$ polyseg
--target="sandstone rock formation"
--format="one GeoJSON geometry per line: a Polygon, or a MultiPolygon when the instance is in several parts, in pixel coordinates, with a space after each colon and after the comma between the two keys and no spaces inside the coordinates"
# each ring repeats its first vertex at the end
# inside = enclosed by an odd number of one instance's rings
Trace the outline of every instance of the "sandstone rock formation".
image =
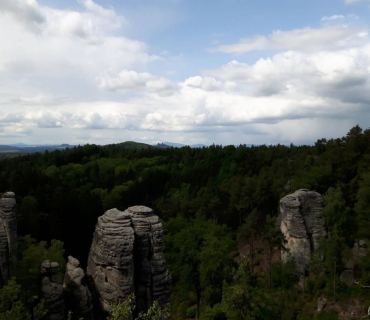
{"type": "Polygon", "coordinates": [[[154,301],[158,301],[162,305],[170,302],[170,295],[171,277],[166,267],[166,262],[164,257],[164,253],[165,244],[163,236],[163,227],[159,220],[158,216],[154,215],[152,209],[142,206],[135,206],[125,210],[130,214],[135,235],[134,259],[135,263],[135,279],[136,303],[138,311],[143,312],[147,311],[154,301]]]}
{"type": "Polygon", "coordinates": [[[62,278],[59,272],[59,264],[56,262],[51,262],[48,260],[44,260],[41,265],[41,290],[42,296],[45,300],[45,307],[48,311],[47,320],[64,320],[65,311],[64,298],[63,291],[62,278]]]}
{"type": "Polygon", "coordinates": [[[122,212],[116,209],[109,210],[98,219],[89,255],[87,272],[92,278],[103,310],[108,311],[110,302],[125,298],[132,293],[135,293],[136,299],[137,311],[145,311],[156,299],[161,305],[170,301],[171,278],[167,269],[163,253],[164,248],[163,229],[158,217],[154,215],[152,209],[142,206],[134,206],[122,212]]]}
{"type": "Polygon", "coordinates": [[[311,253],[316,252],[318,248],[320,240],[326,236],[326,232],[323,217],[322,219],[323,199],[319,193],[310,191],[306,189],[299,189],[295,193],[285,196],[280,202],[280,207],[281,221],[280,228],[286,239],[288,241],[287,246],[288,252],[282,252],[282,259],[285,263],[290,256],[295,259],[298,271],[302,274],[305,270],[305,266],[309,261],[311,253]]]}
{"type": "Polygon", "coordinates": [[[15,196],[13,192],[6,192],[0,199],[0,288],[6,283],[9,278],[10,272],[10,268],[12,260],[12,253],[16,248],[17,231],[16,210],[16,205],[15,196]]]}
{"type": "Polygon", "coordinates": [[[74,319],[94,320],[93,312],[93,308],[92,297],[87,285],[86,281],[86,277],[84,272],[82,268],[80,268],[80,264],[78,260],[70,256],[69,255],[65,274],[63,286],[66,305],[68,306],[68,310],[72,310],[74,319]]]}
{"type": "Polygon", "coordinates": [[[134,231],[131,225],[131,216],[126,212],[122,212],[116,209],[112,209],[107,211],[104,215],[98,218],[88,259],[88,264],[87,273],[93,278],[95,286],[99,296],[102,309],[108,312],[109,308],[109,303],[119,299],[125,299],[134,289],[134,268],[133,259],[134,237],[134,231]]]}

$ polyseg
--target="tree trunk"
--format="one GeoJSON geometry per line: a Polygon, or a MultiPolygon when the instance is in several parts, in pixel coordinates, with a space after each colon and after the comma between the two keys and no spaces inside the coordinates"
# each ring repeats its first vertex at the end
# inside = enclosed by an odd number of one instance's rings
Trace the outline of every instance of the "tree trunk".
{"type": "Polygon", "coordinates": [[[336,267],[337,264],[335,260],[334,265],[334,303],[336,303],[336,268],[337,266],[336,267]]]}
{"type": "Polygon", "coordinates": [[[271,292],[272,286],[272,272],[271,268],[272,262],[272,248],[270,244],[269,260],[269,288],[271,292]]]}
{"type": "Polygon", "coordinates": [[[200,305],[201,295],[201,291],[199,287],[198,286],[196,290],[197,298],[197,303],[196,316],[196,320],[199,320],[200,316],[200,305]]]}
{"type": "Polygon", "coordinates": [[[254,240],[252,235],[251,240],[250,250],[251,256],[251,271],[253,275],[254,272],[254,240]]]}

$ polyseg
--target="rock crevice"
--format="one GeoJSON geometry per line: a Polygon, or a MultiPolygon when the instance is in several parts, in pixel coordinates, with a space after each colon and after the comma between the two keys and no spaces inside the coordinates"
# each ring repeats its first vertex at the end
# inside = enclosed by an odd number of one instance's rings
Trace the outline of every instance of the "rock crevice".
{"type": "Polygon", "coordinates": [[[167,269],[163,252],[164,248],[163,229],[159,219],[150,208],[142,206],[133,206],[122,212],[116,209],[108,210],[104,215],[98,218],[89,255],[87,273],[92,278],[102,310],[109,311],[109,304],[119,299],[124,299],[134,292],[136,299],[137,312],[146,311],[155,300],[162,305],[170,302],[171,277],[167,269]]]}

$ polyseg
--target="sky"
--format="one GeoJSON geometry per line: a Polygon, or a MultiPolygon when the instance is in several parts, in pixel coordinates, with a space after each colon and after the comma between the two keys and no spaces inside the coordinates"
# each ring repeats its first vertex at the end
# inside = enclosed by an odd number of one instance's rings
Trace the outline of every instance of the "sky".
{"type": "Polygon", "coordinates": [[[0,0],[0,144],[24,143],[33,144],[78,144],[93,143],[102,145],[132,140],[151,144],[167,141],[189,144],[312,144],[318,139],[343,137],[357,123],[364,129],[370,128],[370,0],[201,0],[0,0]]]}

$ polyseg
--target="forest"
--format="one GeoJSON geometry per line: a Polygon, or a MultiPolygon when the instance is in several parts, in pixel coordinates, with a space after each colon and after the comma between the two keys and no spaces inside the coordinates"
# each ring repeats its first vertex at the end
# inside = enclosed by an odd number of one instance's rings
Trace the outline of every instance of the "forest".
{"type": "MultiPolygon", "coordinates": [[[[171,315],[172,319],[257,319],[303,320],[308,319],[342,319],[340,314],[347,304],[357,301],[364,317],[370,305],[370,252],[354,264],[356,284],[350,287],[340,279],[347,255],[358,241],[370,242],[370,130],[355,126],[344,137],[335,139],[321,139],[310,145],[213,146],[200,148],[183,147],[162,149],[141,147],[126,149],[121,144],[105,146],[86,145],[64,150],[23,155],[0,161],[0,192],[13,191],[16,195],[19,244],[18,257],[13,274],[16,279],[0,290],[0,319],[10,319],[9,312],[24,314],[23,308],[33,307],[29,298],[37,293],[37,282],[40,263],[46,258],[58,261],[63,270],[67,254],[77,257],[85,267],[97,218],[110,208],[124,209],[134,205],[144,205],[152,208],[164,225],[166,246],[165,255],[173,281],[171,315]],[[297,274],[294,261],[284,264],[276,257],[285,246],[285,240],[276,225],[279,214],[279,200],[302,187],[323,194],[325,206],[322,213],[329,236],[320,243],[320,255],[313,255],[308,264],[303,283],[297,274]],[[321,312],[317,312],[317,300],[325,297],[328,307],[321,312]],[[248,254],[242,255],[243,248],[248,248],[248,254]]],[[[45,315],[36,308],[40,314],[39,320],[45,315]]]]}

